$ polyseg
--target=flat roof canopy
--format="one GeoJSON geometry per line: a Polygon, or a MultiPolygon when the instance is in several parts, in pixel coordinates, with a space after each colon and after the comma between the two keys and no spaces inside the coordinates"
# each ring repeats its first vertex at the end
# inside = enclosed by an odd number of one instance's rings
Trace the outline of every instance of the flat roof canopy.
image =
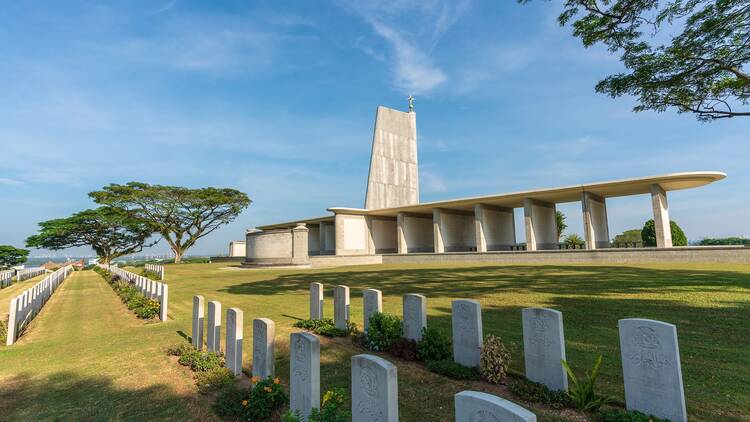
{"type": "MultiPolygon", "coordinates": [[[[726,178],[726,173],[715,171],[703,171],[701,172],[690,172],[672,173],[664,175],[625,179],[552,188],[531,190],[500,194],[431,202],[399,207],[370,210],[339,207],[330,208],[327,210],[337,213],[395,217],[401,212],[420,214],[431,214],[433,209],[437,208],[467,211],[473,211],[476,204],[483,204],[507,208],[516,208],[523,207],[523,200],[527,198],[553,203],[579,202],[583,191],[590,192],[605,198],[644,194],[650,193],[650,186],[657,183],[666,191],[672,191],[699,187],[726,178]]],[[[312,219],[303,220],[258,227],[262,229],[268,229],[294,226],[298,223],[312,223],[331,220],[331,216],[312,219]]]]}

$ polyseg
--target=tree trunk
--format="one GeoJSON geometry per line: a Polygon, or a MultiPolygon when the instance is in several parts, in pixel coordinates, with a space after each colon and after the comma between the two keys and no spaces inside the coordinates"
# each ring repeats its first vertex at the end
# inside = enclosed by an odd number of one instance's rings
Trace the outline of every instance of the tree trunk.
{"type": "Polygon", "coordinates": [[[180,264],[182,259],[182,251],[173,250],[175,256],[174,259],[174,263],[176,264],[180,264]]]}

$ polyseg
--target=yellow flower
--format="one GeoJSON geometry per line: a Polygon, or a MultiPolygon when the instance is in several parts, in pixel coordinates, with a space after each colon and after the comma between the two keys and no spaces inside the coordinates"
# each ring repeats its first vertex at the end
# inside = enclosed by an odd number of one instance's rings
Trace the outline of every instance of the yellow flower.
{"type": "Polygon", "coordinates": [[[254,376],[251,378],[251,382],[254,383],[256,383],[260,381],[261,379],[262,378],[258,376],[254,376]]]}
{"type": "Polygon", "coordinates": [[[280,379],[277,377],[276,377],[273,382],[277,385],[280,384],[280,379]]]}
{"type": "Polygon", "coordinates": [[[247,400],[243,400],[242,403],[243,406],[246,407],[248,406],[248,402],[247,400]]]}
{"type": "Polygon", "coordinates": [[[271,393],[274,390],[270,387],[264,387],[264,391],[269,392],[267,393],[271,393]]]}
{"type": "Polygon", "coordinates": [[[324,404],[331,399],[331,397],[333,394],[333,392],[329,390],[325,394],[324,392],[323,400],[323,404],[324,404]]]}

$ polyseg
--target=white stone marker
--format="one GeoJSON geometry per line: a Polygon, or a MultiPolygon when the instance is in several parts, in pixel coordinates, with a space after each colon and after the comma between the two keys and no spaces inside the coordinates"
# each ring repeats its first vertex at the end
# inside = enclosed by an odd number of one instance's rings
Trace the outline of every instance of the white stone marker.
{"type": "Polygon", "coordinates": [[[455,411],[455,422],[536,422],[537,419],[535,415],[526,409],[514,403],[496,396],[482,392],[470,391],[462,391],[454,395],[455,411]]]}
{"type": "Polygon", "coordinates": [[[226,338],[225,345],[226,351],[225,356],[226,366],[235,376],[239,376],[242,372],[243,333],[244,317],[243,311],[237,308],[231,308],[227,310],[226,327],[226,338]]]}
{"type": "Polygon", "coordinates": [[[168,285],[163,283],[162,287],[162,291],[160,305],[160,318],[162,322],[166,322],[168,318],[168,285]]]}
{"type": "Polygon", "coordinates": [[[404,338],[411,340],[417,341],[421,340],[423,330],[426,326],[426,297],[418,294],[407,294],[403,296],[403,324],[404,338]]]}
{"type": "Polygon", "coordinates": [[[481,311],[481,307],[478,301],[465,299],[452,300],[452,330],[454,361],[464,366],[473,367],[479,366],[480,362],[480,350],[483,344],[483,333],[481,311]]]}
{"type": "Polygon", "coordinates": [[[364,354],[352,356],[351,363],[352,417],[352,422],[398,422],[398,396],[397,369],[395,365],[377,356],[364,354]]]}
{"type": "Polygon", "coordinates": [[[532,381],[543,384],[552,390],[567,390],[568,384],[567,374],[560,361],[566,359],[563,325],[563,317],[561,312],[546,308],[523,308],[522,313],[525,369],[526,377],[532,381]]]}
{"type": "Polygon", "coordinates": [[[372,316],[376,313],[382,312],[382,293],[380,290],[372,289],[365,289],[363,292],[363,302],[364,332],[366,333],[368,329],[369,325],[369,321],[372,316]]]}
{"type": "Polygon", "coordinates": [[[310,319],[314,320],[323,319],[323,302],[324,304],[323,284],[315,282],[310,284],[310,319]]]}
{"type": "Polygon", "coordinates": [[[265,318],[258,318],[253,320],[253,349],[252,372],[253,376],[257,376],[263,378],[274,377],[274,356],[275,334],[275,324],[272,320],[265,318]]]}
{"type": "Polygon", "coordinates": [[[193,306],[192,329],[192,343],[195,348],[202,351],[203,343],[204,308],[204,297],[199,295],[193,296],[193,306]]]}
{"type": "Polygon", "coordinates": [[[685,422],[687,418],[676,326],[665,322],[635,318],[633,319],[623,319],[618,322],[626,404],[627,410],[635,410],[661,418],[669,419],[675,422],[685,422]]]}
{"type": "Polygon", "coordinates": [[[221,350],[220,344],[221,334],[221,303],[217,301],[210,301],[208,304],[207,331],[207,351],[220,352],[221,350]]]}
{"type": "Polygon", "coordinates": [[[335,287],[334,302],[334,319],[335,327],[341,329],[347,329],[347,324],[349,320],[350,300],[349,287],[340,285],[335,287]]]}
{"type": "Polygon", "coordinates": [[[320,408],[320,344],[317,337],[309,333],[301,332],[290,334],[290,410],[299,411],[303,421],[307,421],[311,412],[312,408],[320,408]]]}

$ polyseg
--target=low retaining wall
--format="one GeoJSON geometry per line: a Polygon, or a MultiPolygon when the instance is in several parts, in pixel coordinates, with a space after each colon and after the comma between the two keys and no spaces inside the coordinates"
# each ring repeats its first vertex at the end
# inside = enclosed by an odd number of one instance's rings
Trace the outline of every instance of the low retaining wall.
{"type": "Polygon", "coordinates": [[[369,265],[382,264],[383,262],[384,255],[356,255],[346,256],[324,255],[309,257],[310,263],[313,267],[329,267],[353,265],[369,265]]]}

